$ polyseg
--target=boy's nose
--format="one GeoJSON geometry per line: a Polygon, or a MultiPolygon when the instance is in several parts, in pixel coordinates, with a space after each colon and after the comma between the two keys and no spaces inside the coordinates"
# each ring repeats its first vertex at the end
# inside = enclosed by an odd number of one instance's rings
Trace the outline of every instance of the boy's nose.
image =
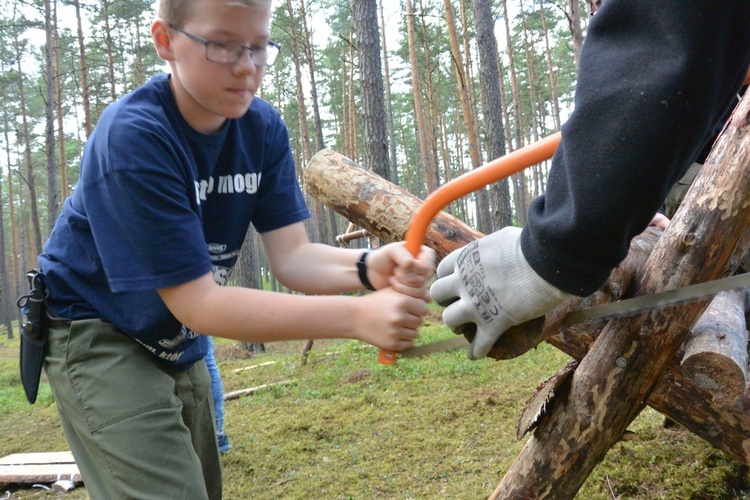
{"type": "Polygon", "coordinates": [[[245,73],[254,72],[258,69],[254,62],[252,60],[252,55],[249,49],[245,49],[240,56],[239,60],[233,65],[234,72],[241,72],[245,73]]]}

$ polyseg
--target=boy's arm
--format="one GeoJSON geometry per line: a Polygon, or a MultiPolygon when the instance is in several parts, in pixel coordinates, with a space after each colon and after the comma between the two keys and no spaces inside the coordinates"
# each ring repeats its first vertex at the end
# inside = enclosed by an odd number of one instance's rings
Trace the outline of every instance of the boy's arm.
{"type": "MultiPolygon", "coordinates": [[[[332,294],[364,289],[358,274],[357,264],[363,253],[363,249],[344,249],[322,244],[310,243],[304,226],[301,222],[263,233],[261,237],[272,269],[277,279],[291,290],[312,294],[332,294]]],[[[435,251],[424,246],[416,259],[402,243],[393,243],[372,251],[366,258],[367,276],[371,284],[378,290],[388,286],[395,286],[400,292],[429,300],[425,287],[426,282],[434,273],[435,251]]]]}
{"type": "Polygon", "coordinates": [[[262,342],[330,338],[348,338],[361,340],[381,348],[398,351],[411,347],[427,310],[424,300],[406,295],[389,288],[361,297],[337,296],[307,296],[284,294],[216,284],[210,272],[200,278],[172,287],[159,289],[158,293],[172,314],[188,328],[206,334],[249,342],[262,342]]]}

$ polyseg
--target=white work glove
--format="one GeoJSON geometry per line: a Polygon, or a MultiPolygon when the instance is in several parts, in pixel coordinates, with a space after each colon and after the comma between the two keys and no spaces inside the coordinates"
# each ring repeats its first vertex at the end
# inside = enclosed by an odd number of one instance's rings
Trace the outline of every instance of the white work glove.
{"type": "Polygon", "coordinates": [[[520,245],[521,228],[507,227],[452,252],[444,258],[437,268],[437,279],[429,291],[436,302],[447,307],[443,313],[444,324],[453,330],[468,323],[476,324],[476,334],[468,350],[469,358],[474,360],[484,358],[501,335],[509,328],[545,314],[572,297],[543,280],[529,265],[522,253],[520,245]]]}

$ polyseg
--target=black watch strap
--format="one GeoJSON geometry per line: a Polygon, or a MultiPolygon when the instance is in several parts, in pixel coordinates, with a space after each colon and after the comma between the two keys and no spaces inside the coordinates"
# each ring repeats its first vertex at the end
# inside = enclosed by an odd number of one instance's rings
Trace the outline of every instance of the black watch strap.
{"type": "Polygon", "coordinates": [[[366,259],[368,255],[371,251],[371,249],[366,249],[363,253],[357,263],[357,267],[359,278],[364,287],[368,290],[374,291],[375,289],[369,280],[367,276],[367,272],[366,259]]]}

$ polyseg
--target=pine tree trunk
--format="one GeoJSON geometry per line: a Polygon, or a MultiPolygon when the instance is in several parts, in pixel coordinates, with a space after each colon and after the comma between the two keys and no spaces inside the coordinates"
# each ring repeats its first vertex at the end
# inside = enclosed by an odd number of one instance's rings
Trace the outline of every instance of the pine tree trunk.
{"type": "Polygon", "coordinates": [[[561,120],[559,102],[559,93],[557,84],[557,80],[552,59],[552,53],[550,45],[549,32],[547,25],[544,7],[544,0],[539,0],[541,19],[545,43],[545,53],[551,96],[552,116],[555,130],[560,130],[561,126],[561,120]]]}
{"type": "MultiPolygon", "coordinates": [[[[9,278],[6,274],[3,275],[5,279],[9,279],[10,283],[7,289],[14,292],[11,297],[17,297],[21,295],[21,289],[19,284],[21,281],[18,255],[20,251],[18,246],[20,240],[16,215],[14,199],[14,186],[12,174],[12,168],[7,168],[7,185],[11,247],[11,261],[10,265],[12,273],[9,278]]],[[[4,109],[4,127],[6,150],[6,157],[8,166],[12,165],[11,158],[9,134],[8,117],[7,109],[4,109]]],[[[16,312],[15,316],[20,326],[22,315],[20,309],[16,308],[15,301],[12,305],[16,312]]],[[[3,102],[5,107],[7,104],[7,96],[5,88],[3,88],[3,102]]]]}
{"type": "Polygon", "coordinates": [[[569,29],[571,34],[576,72],[576,74],[579,66],[580,54],[583,43],[583,31],[581,25],[581,21],[579,4],[579,0],[568,0],[568,11],[567,13],[569,25],[569,29]]]}
{"type": "Polygon", "coordinates": [[[353,28],[349,34],[349,56],[348,63],[349,73],[347,82],[348,84],[348,121],[346,129],[350,138],[350,149],[352,153],[352,157],[359,161],[361,157],[359,147],[359,137],[357,123],[357,113],[355,99],[355,74],[354,33],[353,28]]]}
{"type": "Polygon", "coordinates": [[[377,12],[377,0],[352,0],[352,19],[356,35],[360,78],[360,90],[361,100],[360,117],[363,126],[364,150],[363,163],[381,177],[390,178],[388,159],[388,145],[386,137],[386,127],[384,97],[377,12]]]}
{"type": "Polygon", "coordinates": [[[102,0],[102,9],[101,13],[104,26],[105,51],[108,63],[107,66],[108,72],[111,102],[113,102],[117,99],[115,69],[115,50],[110,23],[109,14],[108,10],[110,2],[109,0],[102,0]]]}
{"type": "MultiPolygon", "coordinates": [[[[58,22],[55,22],[53,37],[55,42],[54,45],[54,74],[56,75],[55,82],[55,92],[56,114],[58,131],[57,144],[58,142],[60,194],[59,200],[65,200],[68,194],[67,177],[64,125],[64,115],[62,107],[62,93],[60,61],[60,47],[59,32],[56,26],[58,22]]],[[[57,2],[55,2],[55,12],[54,16],[57,20],[57,2]]]]}
{"type": "MultiPolygon", "coordinates": [[[[498,55],[491,8],[489,0],[473,0],[473,4],[475,15],[477,45],[479,53],[479,76],[481,87],[485,131],[488,138],[488,155],[490,160],[506,155],[503,129],[502,102],[500,92],[500,75],[497,63],[498,55]]],[[[492,221],[491,230],[496,230],[512,224],[512,215],[510,199],[509,181],[505,179],[490,186],[490,195],[492,211],[492,221]]]]}
{"type": "MultiPolygon", "coordinates": [[[[260,263],[258,247],[256,240],[256,232],[251,224],[246,234],[234,271],[236,278],[237,286],[256,289],[262,289],[260,275],[260,263]]],[[[247,351],[253,353],[258,353],[265,352],[265,347],[263,343],[239,342],[242,348],[247,351]]]]}
{"type": "MultiPolygon", "coordinates": [[[[42,250],[42,245],[41,224],[38,207],[38,199],[33,168],[31,148],[31,140],[27,112],[23,73],[21,65],[21,57],[19,56],[17,63],[19,96],[21,113],[22,136],[24,151],[24,161],[26,174],[24,180],[28,188],[29,194],[29,213],[34,240],[32,243],[32,248],[36,255],[41,254],[42,250]]],[[[16,53],[20,54],[20,49],[17,38],[15,44],[16,53]]]]}
{"type": "Polygon", "coordinates": [[[319,107],[317,86],[316,79],[316,71],[315,54],[313,50],[313,40],[309,29],[307,20],[305,0],[299,0],[301,18],[303,23],[304,37],[304,47],[310,75],[310,93],[313,109],[315,136],[315,152],[325,148],[325,144],[323,134],[323,127],[319,107]]]}
{"type": "MultiPolygon", "coordinates": [[[[502,0],[503,16],[505,21],[506,35],[506,50],[509,60],[509,64],[508,69],[511,86],[512,105],[514,111],[513,115],[512,136],[513,140],[511,150],[517,149],[521,147],[523,143],[521,132],[521,123],[519,90],[515,65],[511,34],[511,29],[507,6],[507,0],[502,0]]],[[[526,213],[528,204],[526,194],[526,180],[524,171],[512,176],[512,180],[514,185],[514,195],[518,225],[521,226],[525,225],[526,219],[526,213]]]]}
{"type": "Polygon", "coordinates": [[[389,171],[390,175],[389,180],[399,186],[399,178],[393,114],[389,62],[387,46],[387,38],[385,28],[385,22],[383,10],[383,5],[382,0],[379,3],[379,9],[381,30],[381,35],[383,43],[383,50],[382,48],[384,74],[386,123],[389,142],[389,171]]]}
{"type": "MultiPolygon", "coordinates": [[[[473,98],[470,91],[469,82],[464,66],[463,59],[460,51],[458,37],[456,30],[454,10],[451,0],[444,0],[444,6],[451,50],[452,61],[456,77],[462,113],[471,162],[474,169],[483,166],[477,129],[477,120],[474,111],[473,98]]],[[[492,225],[489,215],[489,202],[486,189],[481,189],[476,192],[477,225],[479,230],[485,233],[491,232],[492,225]]]]}
{"type": "Polygon", "coordinates": [[[57,21],[52,17],[52,9],[51,0],[44,0],[45,30],[44,70],[45,78],[45,146],[47,174],[47,234],[52,230],[58,214],[60,202],[58,188],[58,171],[56,154],[55,121],[55,85],[56,77],[54,69],[54,57],[53,50],[56,43],[53,31],[57,21]]]}
{"type": "Polygon", "coordinates": [[[300,53],[298,43],[295,15],[291,0],[287,0],[286,4],[290,19],[289,27],[292,49],[292,53],[295,71],[296,91],[299,126],[300,130],[300,137],[302,148],[302,162],[306,163],[312,156],[307,118],[306,104],[304,94],[302,79],[300,53]]]}
{"type": "Polygon", "coordinates": [[[426,191],[431,192],[437,188],[439,181],[435,175],[436,169],[436,160],[433,151],[433,143],[430,139],[432,135],[431,125],[427,123],[424,110],[423,95],[421,85],[420,74],[417,57],[417,44],[414,14],[412,0],[406,0],[406,14],[407,36],[408,40],[414,109],[422,163],[422,168],[425,174],[426,191]]]}
{"type": "Polygon", "coordinates": [[[77,37],[79,53],[79,62],[82,102],[82,106],[84,115],[84,127],[86,138],[89,137],[93,129],[91,116],[90,93],[88,79],[88,70],[86,53],[82,27],[82,21],[80,5],[80,1],[76,0],[74,3],[76,12],[77,30],[77,37]]]}
{"type": "MultiPolygon", "coordinates": [[[[12,279],[8,272],[6,256],[9,254],[6,250],[5,224],[0,223],[0,273],[2,290],[3,318],[5,324],[7,339],[14,339],[12,326],[11,322],[14,316],[15,302],[15,298],[19,295],[13,292],[17,290],[11,285],[12,279]]],[[[8,166],[8,179],[10,182],[11,162],[11,144],[9,133],[10,129],[9,125],[7,105],[7,90],[3,86],[2,93],[3,113],[3,127],[5,150],[6,163],[8,166]]],[[[7,191],[9,195],[8,204],[11,210],[10,222],[11,234],[11,240],[14,241],[13,236],[14,221],[13,223],[12,186],[9,185],[7,191]]],[[[0,221],[5,221],[4,212],[5,201],[3,194],[5,192],[2,188],[2,179],[0,176],[0,221]]],[[[11,255],[12,262],[15,262],[15,250],[11,255]]]]}

